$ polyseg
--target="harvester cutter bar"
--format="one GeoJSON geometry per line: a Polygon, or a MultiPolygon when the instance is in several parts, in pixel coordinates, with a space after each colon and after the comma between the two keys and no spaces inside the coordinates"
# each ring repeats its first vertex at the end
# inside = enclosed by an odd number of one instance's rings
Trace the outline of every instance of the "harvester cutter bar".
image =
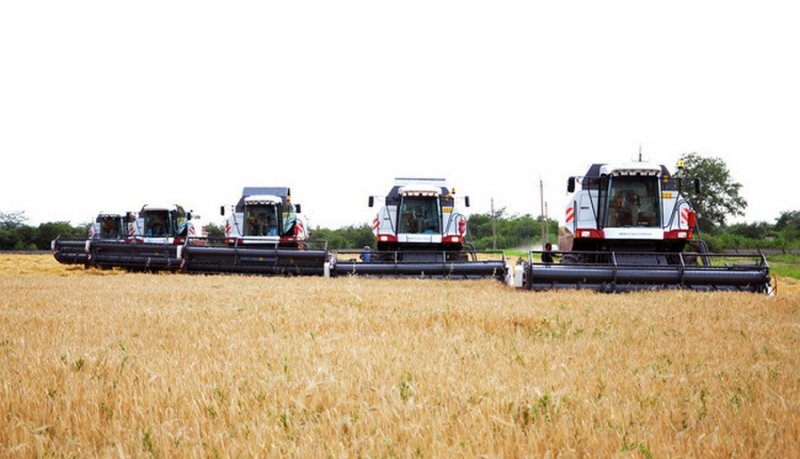
{"type": "Polygon", "coordinates": [[[508,272],[503,252],[470,252],[374,251],[364,258],[365,252],[348,250],[333,252],[330,274],[336,276],[354,275],[369,277],[398,278],[478,279],[493,278],[504,281],[508,272]],[[488,256],[494,259],[480,259],[488,256]]]}
{"type": "Polygon", "coordinates": [[[642,290],[681,289],[701,291],[743,291],[757,293],[770,293],[769,265],[763,254],[727,254],[616,252],[571,252],[558,263],[534,262],[534,256],[543,252],[531,251],[525,268],[524,287],[532,290],[575,289],[587,289],[602,292],[622,292],[642,290]],[[742,263],[730,263],[735,260],[746,260],[742,263]]]}
{"type": "Polygon", "coordinates": [[[220,247],[196,246],[188,245],[183,250],[183,269],[187,272],[257,274],[268,275],[322,275],[328,255],[327,250],[306,250],[294,248],[281,248],[266,246],[240,246],[220,247]]]}
{"type": "Polygon", "coordinates": [[[178,252],[180,246],[172,244],[140,243],[132,243],[128,241],[109,241],[99,240],[91,243],[91,264],[102,268],[119,267],[133,270],[156,271],[167,270],[174,271],[180,269],[181,263],[178,252]]]}
{"type": "Polygon", "coordinates": [[[88,249],[91,240],[81,239],[83,240],[66,240],[59,237],[51,242],[51,247],[54,257],[59,263],[66,264],[79,264],[88,265],[90,253],[88,249]]]}

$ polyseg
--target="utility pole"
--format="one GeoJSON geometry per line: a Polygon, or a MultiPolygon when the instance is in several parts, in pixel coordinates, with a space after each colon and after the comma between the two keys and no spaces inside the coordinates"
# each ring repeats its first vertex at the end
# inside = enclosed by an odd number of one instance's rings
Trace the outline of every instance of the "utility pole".
{"type": "Polygon", "coordinates": [[[544,204],[543,189],[543,182],[540,177],[540,204],[541,208],[540,211],[541,212],[540,216],[542,239],[542,246],[544,249],[544,245],[546,242],[546,225],[544,204]]]}
{"type": "Polygon", "coordinates": [[[544,230],[545,238],[544,242],[545,244],[550,241],[549,240],[549,230],[548,226],[549,214],[548,204],[545,200],[544,207],[545,212],[544,225],[544,230]]]}
{"type": "Polygon", "coordinates": [[[497,250],[496,235],[496,216],[494,206],[494,201],[492,197],[491,200],[491,207],[492,229],[492,235],[493,245],[492,243],[493,250],[497,250]]]}

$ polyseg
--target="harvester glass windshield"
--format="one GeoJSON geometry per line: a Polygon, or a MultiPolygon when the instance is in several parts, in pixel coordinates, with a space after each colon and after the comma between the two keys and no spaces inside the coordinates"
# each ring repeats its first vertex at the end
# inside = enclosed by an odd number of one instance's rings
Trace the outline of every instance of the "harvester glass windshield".
{"type": "Polygon", "coordinates": [[[659,178],[655,176],[613,176],[610,180],[607,218],[606,227],[661,227],[661,212],[659,178]]]}
{"type": "Polygon", "coordinates": [[[120,217],[112,216],[107,216],[97,219],[100,227],[100,239],[119,239],[124,232],[122,226],[122,220],[120,217]]]}
{"type": "Polygon", "coordinates": [[[170,212],[166,210],[149,210],[143,212],[143,216],[145,232],[145,236],[150,237],[169,237],[174,236],[174,230],[171,217],[170,212]]]}
{"type": "Polygon", "coordinates": [[[245,208],[245,232],[244,236],[279,236],[279,209],[277,205],[271,203],[267,204],[248,204],[245,208]]]}
{"type": "Polygon", "coordinates": [[[296,222],[296,215],[294,205],[290,203],[288,203],[285,208],[283,214],[283,234],[290,233],[294,226],[296,222]]]}
{"type": "Polygon", "coordinates": [[[438,197],[432,196],[403,196],[399,210],[399,223],[398,232],[406,234],[441,234],[441,221],[438,197]]]}
{"type": "Polygon", "coordinates": [[[143,219],[145,234],[146,237],[168,237],[185,236],[187,229],[187,213],[180,207],[175,210],[149,210],[143,211],[143,219]]]}

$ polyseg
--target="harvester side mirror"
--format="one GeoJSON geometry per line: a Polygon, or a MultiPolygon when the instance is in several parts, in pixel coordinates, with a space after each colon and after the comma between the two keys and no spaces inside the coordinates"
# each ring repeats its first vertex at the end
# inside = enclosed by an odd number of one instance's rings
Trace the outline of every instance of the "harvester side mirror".
{"type": "Polygon", "coordinates": [[[127,212],[126,216],[125,217],[125,223],[130,223],[135,221],[135,218],[132,212],[127,212]]]}
{"type": "Polygon", "coordinates": [[[297,204],[295,204],[295,212],[298,213],[302,213],[301,206],[299,203],[297,204]]]}
{"type": "Polygon", "coordinates": [[[469,196],[465,196],[465,205],[466,207],[470,207],[470,201],[469,196]]]}
{"type": "Polygon", "coordinates": [[[576,183],[575,177],[569,177],[568,182],[567,192],[571,193],[575,191],[576,183]]]}
{"type": "Polygon", "coordinates": [[[187,214],[187,220],[192,220],[192,213],[190,212],[188,213],[187,214]]]}
{"type": "Polygon", "coordinates": [[[695,192],[699,194],[700,192],[701,194],[701,179],[699,178],[695,178],[694,180],[694,184],[695,192]]]}
{"type": "Polygon", "coordinates": [[[224,206],[220,206],[220,215],[223,216],[225,215],[225,206],[223,205],[224,206]]]}
{"type": "Polygon", "coordinates": [[[374,198],[373,196],[369,196],[368,201],[368,207],[372,208],[374,205],[374,198]]]}

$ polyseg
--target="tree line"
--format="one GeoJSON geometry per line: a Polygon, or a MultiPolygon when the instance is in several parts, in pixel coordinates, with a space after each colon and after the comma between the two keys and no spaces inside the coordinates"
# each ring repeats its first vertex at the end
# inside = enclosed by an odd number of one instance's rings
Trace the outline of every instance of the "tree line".
{"type": "Polygon", "coordinates": [[[711,228],[711,230],[703,234],[702,238],[707,242],[711,251],[718,251],[734,249],[769,249],[773,248],[786,249],[800,249],[800,210],[781,212],[775,223],[761,222],[740,223],[711,228]]]}
{"type": "MultiPolygon", "coordinates": [[[[707,227],[702,236],[708,243],[712,251],[731,249],[790,248],[800,248],[800,210],[782,212],[774,223],[760,222],[729,224],[707,227]]],[[[0,212],[0,250],[48,250],[53,239],[60,236],[67,239],[81,239],[86,237],[89,224],[73,226],[68,222],[49,222],[33,226],[25,224],[24,214],[20,212],[12,213],[0,212]]],[[[504,209],[495,212],[495,232],[498,249],[526,248],[541,243],[541,220],[530,215],[508,215],[504,209]]],[[[311,233],[311,240],[326,240],[330,249],[361,248],[365,246],[375,247],[375,238],[369,224],[347,226],[335,229],[317,227],[311,233]]],[[[492,217],[490,213],[469,215],[467,241],[479,250],[489,250],[493,248],[492,217]]],[[[547,240],[556,244],[558,222],[547,218],[547,240]]],[[[206,224],[209,237],[223,237],[223,231],[220,225],[206,224]]]]}
{"type": "MultiPolygon", "coordinates": [[[[494,246],[493,242],[496,237],[496,245],[497,249],[527,248],[535,244],[541,244],[542,224],[540,218],[534,218],[531,214],[521,215],[508,215],[504,207],[495,212],[494,221],[495,231],[493,237],[492,223],[493,219],[491,213],[479,214],[474,214],[468,217],[468,240],[479,250],[491,250],[494,246]]],[[[546,218],[545,222],[548,242],[557,243],[557,235],[558,221],[546,218]]]]}
{"type": "Polygon", "coordinates": [[[64,238],[73,239],[86,238],[89,224],[74,226],[67,222],[51,222],[43,223],[37,226],[32,226],[25,224],[26,219],[23,212],[0,212],[0,250],[46,250],[50,248],[51,241],[60,235],[64,238]]]}
{"type": "MultiPolygon", "coordinates": [[[[0,212],[0,250],[49,250],[51,241],[59,237],[67,239],[86,239],[90,223],[73,225],[68,222],[49,222],[34,226],[28,225],[23,212],[8,213],[0,212]]],[[[495,213],[497,245],[498,249],[523,247],[532,244],[541,239],[541,223],[529,215],[506,215],[503,208],[495,213]]],[[[359,249],[365,246],[375,247],[375,238],[370,225],[348,225],[337,229],[318,227],[311,231],[311,240],[327,241],[327,246],[332,249],[359,249]]],[[[480,250],[488,250],[492,248],[491,214],[472,214],[468,219],[468,229],[467,240],[480,250]]],[[[210,223],[205,225],[209,237],[221,239],[224,235],[222,226],[210,223]]],[[[555,243],[557,222],[548,220],[549,240],[555,243]]]]}

